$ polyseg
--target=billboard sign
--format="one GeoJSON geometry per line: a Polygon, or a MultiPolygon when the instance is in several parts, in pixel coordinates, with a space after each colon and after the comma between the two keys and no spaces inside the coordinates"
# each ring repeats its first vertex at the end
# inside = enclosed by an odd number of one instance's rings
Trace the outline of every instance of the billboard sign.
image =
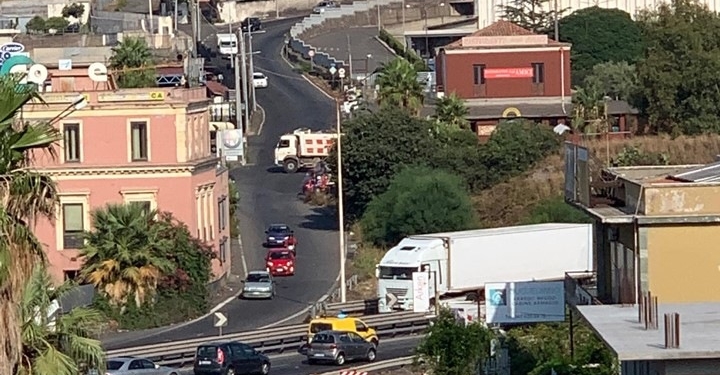
{"type": "Polygon", "coordinates": [[[0,46],[0,69],[5,62],[13,56],[22,53],[25,49],[25,45],[18,43],[12,42],[10,43],[6,43],[0,46]]]}
{"type": "Polygon", "coordinates": [[[488,283],[485,287],[486,323],[525,323],[565,321],[565,308],[564,281],[532,281],[530,282],[488,283]]]}
{"type": "Polygon", "coordinates": [[[429,272],[412,272],[413,292],[413,312],[425,312],[429,310],[430,306],[429,300],[430,300],[429,293],[430,295],[429,284],[429,272]]]}
{"type": "Polygon", "coordinates": [[[487,79],[517,78],[532,78],[534,74],[533,73],[533,67],[522,68],[488,68],[484,69],[484,78],[487,79]]]}

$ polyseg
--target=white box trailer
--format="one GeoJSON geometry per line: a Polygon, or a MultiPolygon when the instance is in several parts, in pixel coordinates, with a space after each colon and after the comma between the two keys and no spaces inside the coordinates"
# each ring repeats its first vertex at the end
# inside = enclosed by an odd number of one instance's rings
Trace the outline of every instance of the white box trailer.
{"type": "Polygon", "coordinates": [[[381,312],[388,312],[394,309],[411,310],[413,298],[412,272],[429,272],[430,295],[434,296],[436,284],[438,295],[454,295],[482,290],[486,283],[563,279],[566,272],[593,270],[593,230],[591,224],[574,224],[550,223],[542,224],[411,236],[404,239],[385,254],[377,268],[379,306],[381,312]]]}

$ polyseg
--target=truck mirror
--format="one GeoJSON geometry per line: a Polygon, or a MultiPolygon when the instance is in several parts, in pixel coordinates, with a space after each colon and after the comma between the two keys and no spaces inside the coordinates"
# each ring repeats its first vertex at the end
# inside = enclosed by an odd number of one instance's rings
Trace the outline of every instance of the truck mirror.
{"type": "Polygon", "coordinates": [[[380,274],[379,265],[376,265],[375,270],[375,277],[378,278],[379,278],[380,274]]]}

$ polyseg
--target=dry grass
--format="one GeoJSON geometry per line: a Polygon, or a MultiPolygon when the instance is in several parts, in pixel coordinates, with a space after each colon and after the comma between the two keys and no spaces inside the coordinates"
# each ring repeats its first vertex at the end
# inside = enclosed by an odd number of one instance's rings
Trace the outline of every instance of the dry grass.
{"type": "MultiPolygon", "coordinates": [[[[495,227],[516,225],[526,217],[534,205],[551,197],[561,195],[564,178],[563,157],[560,153],[547,158],[531,171],[479,193],[473,199],[482,227],[495,227]]],[[[611,141],[609,145],[609,158],[615,158],[625,147],[632,146],[645,153],[662,154],[668,158],[669,164],[691,164],[711,162],[720,152],[720,135],[672,138],[666,137],[638,137],[626,140],[611,141]]],[[[596,159],[604,163],[607,157],[606,143],[602,140],[594,140],[584,142],[596,159]]]]}

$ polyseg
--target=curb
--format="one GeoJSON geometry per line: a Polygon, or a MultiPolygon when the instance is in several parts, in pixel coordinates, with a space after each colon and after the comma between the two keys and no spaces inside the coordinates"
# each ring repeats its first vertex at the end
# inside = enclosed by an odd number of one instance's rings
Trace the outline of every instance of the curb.
{"type": "MultiPolygon", "coordinates": [[[[323,89],[306,77],[305,74],[301,73],[300,76],[307,82],[311,85],[321,93],[327,98],[333,101],[337,100],[336,99],[323,90],[323,89]]],[[[291,62],[286,58],[285,57],[283,53],[283,50],[281,48],[280,55],[281,59],[291,68],[295,68],[291,62]]]]}
{"type": "Polygon", "coordinates": [[[253,129],[249,129],[247,135],[248,136],[257,136],[261,135],[266,119],[266,113],[263,107],[259,104],[257,104],[258,109],[262,116],[262,119],[259,126],[258,127],[257,132],[252,132],[253,129]]]}

